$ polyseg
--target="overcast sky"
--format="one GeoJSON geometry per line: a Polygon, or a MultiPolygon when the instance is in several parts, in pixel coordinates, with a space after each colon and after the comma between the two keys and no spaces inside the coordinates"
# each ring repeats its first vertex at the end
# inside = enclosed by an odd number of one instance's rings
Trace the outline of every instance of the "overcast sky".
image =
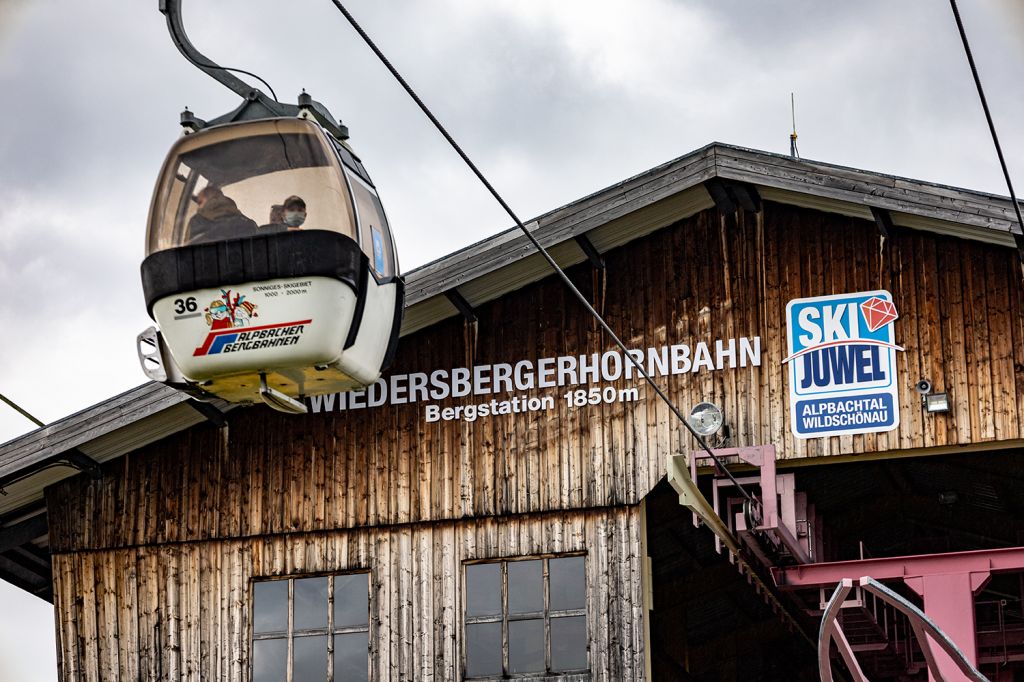
{"type": "MultiPolygon", "coordinates": [[[[716,140],[770,151],[788,152],[789,93],[795,90],[800,150],[803,157],[1002,194],[1006,191],[946,0],[632,0],[628,2],[512,0],[349,0],[349,7],[523,218],[541,213],[716,140]]],[[[143,382],[134,349],[134,336],[148,325],[138,273],[151,188],[166,150],[178,135],[178,113],[185,106],[207,119],[236,107],[236,97],[185,62],[172,46],[155,0],[0,0],[0,390],[47,423],[143,382]]],[[[391,221],[405,271],[508,227],[506,218],[356,37],[328,0],[185,0],[185,19],[192,41],[213,60],[259,73],[289,102],[305,87],[350,127],[353,145],[374,178],[391,221]]],[[[1024,11],[1020,0],[961,0],[961,8],[1011,169],[1024,193],[1024,11]]],[[[34,681],[55,679],[52,608],[0,582],[0,680],[34,681]]],[[[31,424],[0,405],[0,442],[30,430],[31,424]]]]}

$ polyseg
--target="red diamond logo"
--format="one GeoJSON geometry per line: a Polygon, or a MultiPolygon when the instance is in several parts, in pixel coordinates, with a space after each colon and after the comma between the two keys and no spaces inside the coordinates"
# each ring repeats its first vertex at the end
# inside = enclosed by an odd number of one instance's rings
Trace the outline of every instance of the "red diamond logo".
{"type": "Polygon", "coordinates": [[[860,304],[861,311],[867,324],[868,330],[874,332],[883,326],[893,321],[899,317],[893,302],[884,300],[878,297],[873,297],[860,304]]]}

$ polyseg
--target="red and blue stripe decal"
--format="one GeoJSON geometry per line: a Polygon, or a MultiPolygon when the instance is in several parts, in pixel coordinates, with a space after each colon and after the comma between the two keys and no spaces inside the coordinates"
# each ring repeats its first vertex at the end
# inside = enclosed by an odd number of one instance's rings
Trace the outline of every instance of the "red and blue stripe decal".
{"type": "Polygon", "coordinates": [[[193,356],[196,357],[217,354],[221,353],[224,347],[237,341],[240,335],[259,331],[310,324],[312,319],[252,327],[226,329],[210,332],[201,346],[195,349],[193,356]]]}

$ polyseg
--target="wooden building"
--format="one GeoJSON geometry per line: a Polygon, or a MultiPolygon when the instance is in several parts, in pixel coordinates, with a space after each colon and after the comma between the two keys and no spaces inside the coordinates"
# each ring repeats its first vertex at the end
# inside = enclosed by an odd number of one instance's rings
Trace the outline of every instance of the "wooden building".
{"type": "MultiPolygon", "coordinates": [[[[407,310],[396,364],[378,385],[365,392],[312,400],[305,416],[198,402],[157,383],[142,386],[0,446],[0,577],[54,603],[61,680],[426,680],[534,678],[556,680],[817,680],[816,636],[819,592],[776,585],[769,574],[774,565],[1016,547],[1024,530],[1024,290],[1020,244],[1008,199],[716,143],[539,217],[529,225],[684,413],[703,400],[721,406],[727,427],[710,438],[735,473],[762,495],[767,489],[744,452],[773,453],[783,508],[790,492],[800,506],[792,531],[807,554],[744,530],[730,506],[737,494],[705,460],[693,461],[700,489],[724,524],[697,526],[665,475],[686,471],[697,444],[515,230],[504,232],[407,274],[407,310]],[[880,378],[879,358],[892,357],[877,415],[846,402],[849,416],[805,417],[825,401],[797,397],[792,303],[867,293],[857,306],[893,306],[898,317],[862,318],[895,337],[849,357],[880,378]],[[945,396],[949,411],[926,411],[923,395],[945,396]]],[[[1024,661],[1020,583],[997,575],[998,594],[978,593],[977,604],[1001,600],[1002,654],[979,637],[974,658],[993,679],[1024,661]]],[[[871,650],[872,679],[925,679],[919,651],[883,628],[871,650]]],[[[841,300],[828,322],[840,341],[841,300]]],[[[797,322],[814,323],[818,307],[797,322]]]]}

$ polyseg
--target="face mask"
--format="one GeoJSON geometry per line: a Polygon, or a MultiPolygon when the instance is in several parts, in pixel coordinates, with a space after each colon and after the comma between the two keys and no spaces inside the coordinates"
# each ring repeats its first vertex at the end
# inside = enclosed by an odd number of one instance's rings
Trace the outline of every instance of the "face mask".
{"type": "Polygon", "coordinates": [[[284,219],[284,223],[290,227],[297,227],[303,224],[307,214],[303,211],[286,211],[284,219]]]}

